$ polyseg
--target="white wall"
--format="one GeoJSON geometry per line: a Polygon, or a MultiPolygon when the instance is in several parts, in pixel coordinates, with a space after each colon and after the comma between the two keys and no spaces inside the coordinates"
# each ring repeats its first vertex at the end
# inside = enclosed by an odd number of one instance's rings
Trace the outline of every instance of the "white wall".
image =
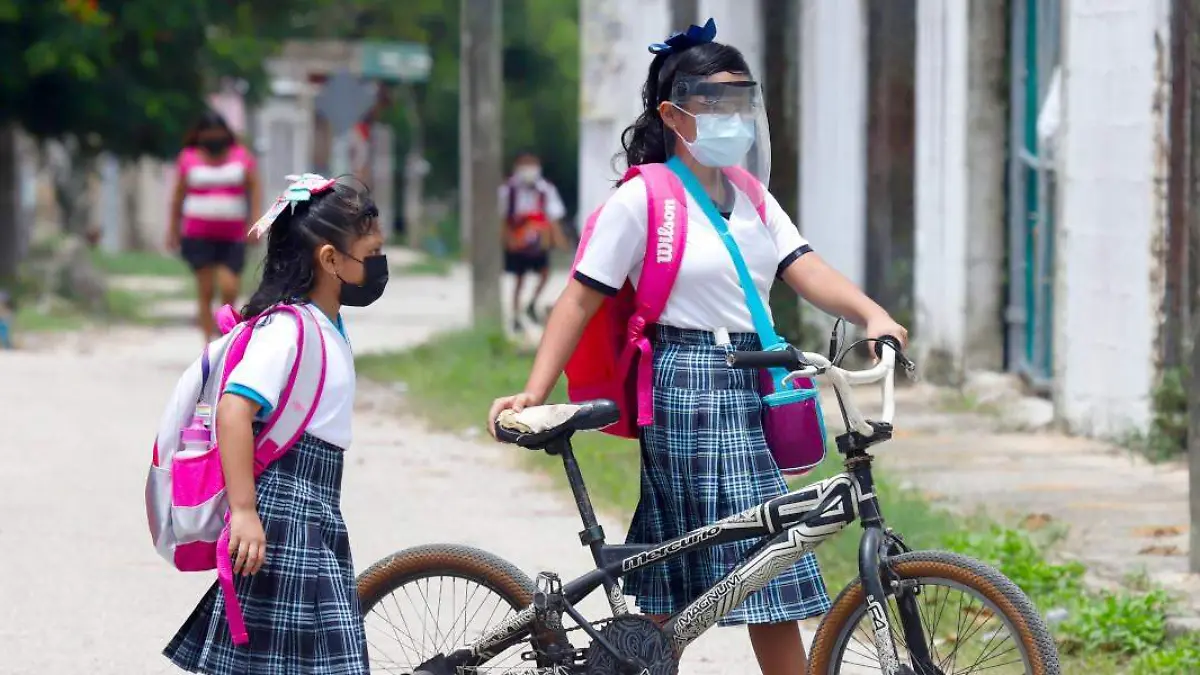
{"type": "Polygon", "coordinates": [[[699,16],[693,23],[701,23],[710,17],[714,19],[718,29],[717,40],[735,47],[742,52],[754,76],[761,81],[763,73],[764,44],[762,38],[760,12],[757,2],[749,2],[745,0],[698,0],[699,16]]]}
{"type": "Polygon", "coordinates": [[[1008,124],[1004,103],[1006,12],[999,0],[978,0],[969,5],[958,0],[919,0],[917,20],[916,97],[915,243],[914,291],[916,347],[931,378],[958,383],[972,369],[998,370],[1003,367],[1003,327],[1000,317],[1003,300],[1005,139],[1008,124]]]}
{"type": "Polygon", "coordinates": [[[1167,0],[1073,0],[1064,6],[1062,185],[1056,247],[1055,396],[1058,412],[1074,431],[1099,435],[1115,435],[1148,424],[1154,371],[1157,310],[1161,298],[1151,277],[1156,274],[1155,238],[1161,236],[1161,207],[1155,181],[1166,178],[1156,157],[1156,137],[1162,133],[1162,111],[1155,113],[1156,67],[1156,31],[1162,50],[1169,46],[1167,0]]]}
{"type": "Polygon", "coordinates": [[[613,156],[621,150],[620,134],[642,111],[641,92],[652,56],[647,50],[649,44],[662,41],[669,33],[669,0],[580,0],[582,62],[580,112],[579,226],[607,197],[625,164],[619,161],[614,169],[613,156]]]}
{"type": "Polygon", "coordinates": [[[800,146],[801,202],[801,220],[803,232],[823,258],[857,284],[865,285],[866,218],[865,214],[866,130],[866,14],[861,0],[805,0],[801,13],[801,141],[800,146]]]}
{"type": "Polygon", "coordinates": [[[966,280],[966,186],[968,181],[966,158],[968,7],[957,0],[919,0],[917,18],[916,105],[914,276],[915,331],[920,359],[927,362],[934,355],[953,371],[961,371],[966,334],[967,285],[966,280]]]}

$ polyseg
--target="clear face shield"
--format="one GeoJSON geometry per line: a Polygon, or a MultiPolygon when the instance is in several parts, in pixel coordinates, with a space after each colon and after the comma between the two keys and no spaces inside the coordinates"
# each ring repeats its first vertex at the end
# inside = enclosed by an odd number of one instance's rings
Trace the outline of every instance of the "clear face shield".
{"type": "Polygon", "coordinates": [[[724,169],[727,176],[739,169],[753,177],[764,186],[769,186],[771,159],[770,133],[760,86],[746,77],[727,73],[720,73],[714,76],[678,79],[673,87],[671,98],[660,110],[669,134],[674,134],[675,154],[689,153],[702,166],[724,169]]]}

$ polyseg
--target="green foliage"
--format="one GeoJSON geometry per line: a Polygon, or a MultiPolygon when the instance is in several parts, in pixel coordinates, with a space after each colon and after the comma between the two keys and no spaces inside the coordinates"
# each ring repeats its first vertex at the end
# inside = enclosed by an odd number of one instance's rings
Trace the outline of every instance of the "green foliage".
{"type": "Polygon", "coordinates": [[[1058,602],[1077,597],[1083,593],[1083,576],[1086,570],[1078,561],[1060,564],[1048,562],[1043,551],[1026,532],[993,524],[988,529],[952,533],[943,540],[943,545],[948,549],[980,560],[993,566],[1020,587],[1044,609],[1058,602]]]}
{"type": "Polygon", "coordinates": [[[1152,391],[1152,405],[1153,415],[1149,430],[1143,434],[1135,434],[1127,444],[1153,461],[1162,461],[1178,458],[1187,451],[1189,417],[1188,412],[1187,387],[1188,375],[1185,367],[1169,368],[1164,373],[1161,381],[1152,391]]]}
{"type": "Polygon", "coordinates": [[[167,156],[177,151],[184,131],[204,106],[204,95],[218,76],[237,76],[252,82],[252,95],[262,94],[262,61],[316,4],[297,0],[192,0],[188,2],[159,2],[155,0],[0,0],[0,62],[5,63],[5,76],[0,79],[0,123],[16,121],[36,137],[76,136],[86,154],[106,150],[129,158],[145,154],[167,156]]]}
{"type": "Polygon", "coordinates": [[[1120,661],[1132,656],[1132,672],[1147,675],[1170,674],[1195,671],[1190,665],[1200,660],[1200,642],[1191,639],[1168,645],[1166,641],[1166,618],[1173,605],[1172,599],[1164,590],[1152,587],[1145,579],[1132,579],[1132,587],[1118,592],[1092,593],[1083,584],[1084,566],[1076,562],[1061,564],[1047,560],[1044,549],[1025,531],[995,525],[974,533],[956,533],[944,538],[946,548],[991,564],[1021,588],[1042,612],[1058,609],[1067,611],[1067,619],[1055,628],[1061,652],[1073,655],[1111,654],[1120,661]]]}
{"type": "Polygon", "coordinates": [[[1200,672],[1200,639],[1191,637],[1170,643],[1158,649],[1141,654],[1134,659],[1131,664],[1131,675],[1157,675],[1162,674],[1193,673],[1200,672]]]}
{"type": "MultiPolygon", "coordinates": [[[[503,48],[505,91],[503,108],[504,170],[517,150],[530,148],[542,157],[546,176],[557,185],[570,211],[576,204],[577,187],[579,62],[578,4],[559,0],[503,0],[503,48]]],[[[457,187],[459,154],[459,26],[460,0],[347,0],[322,7],[321,22],[305,30],[305,36],[328,38],[402,40],[428,44],[434,64],[428,82],[411,85],[411,100],[415,102],[420,129],[411,128],[407,92],[397,89],[392,98],[395,103],[387,112],[384,120],[397,130],[397,157],[402,157],[413,142],[413,133],[421,133],[426,156],[432,167],[425,187],[430,196],[449,197],[457,187]]]]}
{"type": "Polygon", "coordinates": [[[1172,603],[1165,591],[1158,589],[1143,593],[1105,593],[1081,603],[1062,626],[1063,638],[1060,642],[1067,650],[1102,651],[1134,655],[1146,653],[1161,647],[1166,639],[1165,627],[1166,615],[1172,603]]]}

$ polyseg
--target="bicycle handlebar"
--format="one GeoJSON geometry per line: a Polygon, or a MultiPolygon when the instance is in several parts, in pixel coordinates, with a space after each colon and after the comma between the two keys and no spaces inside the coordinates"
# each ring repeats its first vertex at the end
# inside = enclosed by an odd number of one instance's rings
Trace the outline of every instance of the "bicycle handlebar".
{"type": "Polygon", "coordinates": [[[727,357],[727,362],[730,367],[741,369],[757,369],[780,368],[795,371],[813,365],[804,358],[803,352],[789,346],[784,349],[768,351],[744,351],[730,353],[727,357]]]}
{"type": "Polygon", "coordinates": [[[894,415],[894,378],[895,366],[898,362],[907,370],[912,371],[916,366],[902,353],[899,340],[892,336],[883,336],[875,341],[875,351],[880,361],[870,369],[858,371],[849,371],[834,365],[824,356],[817,353],[803,352],[789,346],[780,350],[732,352],[726,358],[729,367],[744,369],[784,368],[791,372],[784,379],[785,385],[798,378],[828,378],[839,395],[839,401],[852,429],[864,435],[870,436],[876,431],[858,407],[853,397],[850,386],[860,384],[870,384],[883,380],[882,397],[883,410],[879,421],[890,424],[894,415]]]}

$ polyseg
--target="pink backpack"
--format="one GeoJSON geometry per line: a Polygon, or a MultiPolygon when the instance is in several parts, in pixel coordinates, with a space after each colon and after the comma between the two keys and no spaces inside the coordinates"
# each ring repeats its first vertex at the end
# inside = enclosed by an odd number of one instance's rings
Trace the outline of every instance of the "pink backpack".
{"type": "MultiPolygon", "coordinates": [[[[637,289],[627,280],[616,296],[606,299],[586,327],[578,345],[565,367],[569,399],[576,402],[600,398],[616,401],[621,411],[621,419],[603,431],[623,438],[638,438],[639,427],[653,424],[653,350],[647,330],[657,321],[665,307],[678,274],[685,248],[688,221],[686,192],[681,181],[666,164],[647,164],[628,168],[621,182],[641,174],[647,190],[648,233],[642,271],[637,289]]],[[[726,177],[754,203],[762,223],[766,222],[764,189],[761,184],[743,168],[725,168],[726,177]]],[[[582,232],[572,272],[581,259],[603,205],[591,213],[582,232]]]]}
{"type": "Polygon", "coordinates": [[[255,438],[254,472],[256,478],[295,444],[305,431],[321,397],[326,368],[323,332],[311,308],[305,306],[279,305],[250,320],[241,320],[228,305],[218,312],[218,323],[225,335],[209,344],[201,355],[183,374],[161,419],[154,446],[145,495],[148,520],[155,549],[179,571],[202,571],[216,569],[226,605],[226,613],[234,644],[246,644],[248,637],[234,587],[229,547],[228,506],[220,458],[215,438],[217,402],[234,367],[241,361],[258,322],[267,315],[279,315],[276,320],[296,320],[299,330],[297,356],[278,402],[255,438]]]}

